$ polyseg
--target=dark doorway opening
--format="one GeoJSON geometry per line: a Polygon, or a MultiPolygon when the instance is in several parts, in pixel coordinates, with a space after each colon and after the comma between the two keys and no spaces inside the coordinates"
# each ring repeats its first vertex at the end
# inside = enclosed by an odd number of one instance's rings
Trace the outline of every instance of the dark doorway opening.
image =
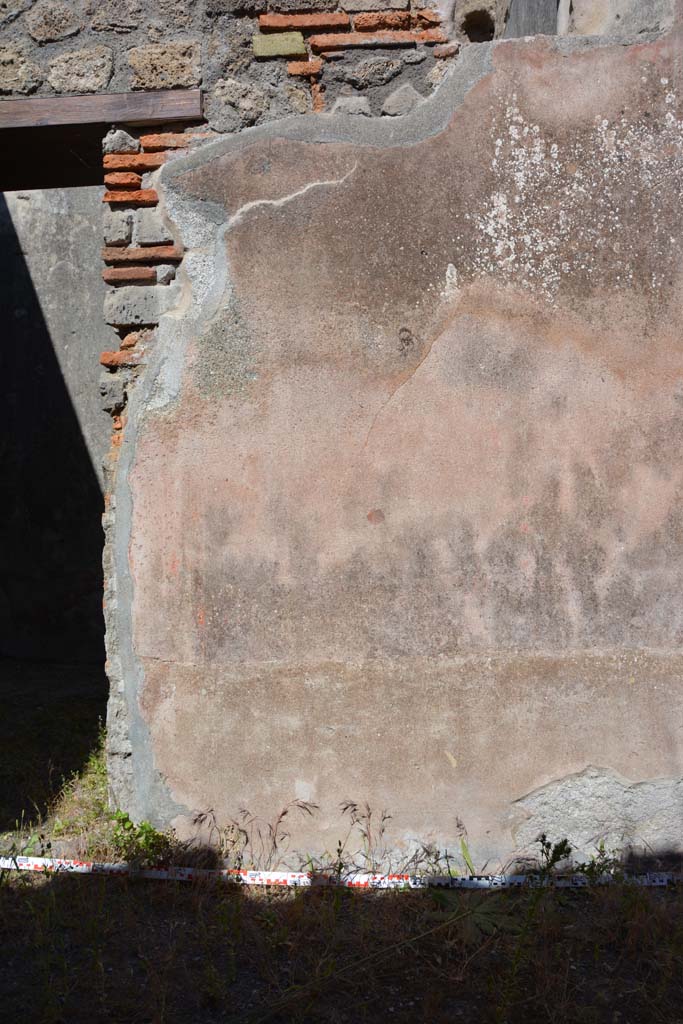
{"type": "Polygon", "coordinates": [[[462,23],[462,30],[467,37],[472,42],[487,42],[493,40],[495,29],[494,21],[488,11],[484,10],[477,10],[467,14],[462,23]]]}
{"type": "MultiPolygon", "coordinates": [[[[34,819],[58,792],[64,778],[82,767],[96,743],[106,709],[107,685],[104,670],[104,631],[102,609],[102,493],[97,471],[109,425],[97,407],[98,352],[103,348],[99,256],[101,243],[100,188],[25,191],[0,196],[0,355],[4,420],[0,443],[0,475],[3,497],[0,512],[0,831],[10,829],[23,819],[34,819]]],[[[28,179],[33,187],[57,179],[46,152],[28,179]]],[[[8,172],[7,147],[0,144],[2,185],[19,184],[8,172]]],[[[91,177],[87,162],[79,161],[78,185],[91,177]]],[[[28,166],[18,159],[15,174],[28,166]]]]}

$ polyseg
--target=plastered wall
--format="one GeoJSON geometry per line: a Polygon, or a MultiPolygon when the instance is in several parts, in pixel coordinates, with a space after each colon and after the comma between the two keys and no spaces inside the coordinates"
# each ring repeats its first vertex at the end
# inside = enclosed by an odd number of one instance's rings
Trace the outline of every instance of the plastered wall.
{"type": "Polygon", "coordinates": [[[191,834],[196,816],[210,809],[225,824],[244,807],[268,820],[294,798],[318,805],[292,827],[292,851],[334,849],[341,832],[340,804],[351,799],[391,812],[389,845],[406,852],[422,841],[452,846],[465,829],[478,860],[524,852],[542,829],[587,853],[601,838],[618,847],[679,848],[681,819],[681,430],[681,36],[677,29],[640,44],[541,37],[464,47],[434,94],[400,117],[367,119],[323,113],[173,148],[146,181],[176,254],[172,281],[114,288],[107,315],[121,335],[125,386],[111,468],[107,551],[111,777],[115,799],[133,813],[191,834]]]}

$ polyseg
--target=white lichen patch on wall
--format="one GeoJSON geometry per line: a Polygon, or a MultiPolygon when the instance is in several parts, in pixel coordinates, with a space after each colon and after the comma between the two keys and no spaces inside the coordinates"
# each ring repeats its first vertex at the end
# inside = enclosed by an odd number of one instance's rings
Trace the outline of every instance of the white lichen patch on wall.
{"type": "MultiPolygon", "coordinates": [[[[636,217],[647,218],[651,231],[649,243],[664,260],[675,255],[677,243],[656,198],[660,192],[680,191],[683,184],[683,119],[676,116],[677,96],[670,87],[663,94],[664,109],[632,122],[625,114],[615,121],[597,117],[592,128],[568,141],[551,138],[522,114],[516,93],[505,107],[491,162],[494,186],[483,211],[475,217],[480,242],[470,268],[476,276],[496,274],[554,303],[565,280],[574,277],[586,278],[595,273],[602,259],[610,259],[612,277],[618,288],[634,286],[641,242],[638,234],[626,229],[636,217]]],[[[647,285],[656,290],[662,282],[653,273],[647,285]]]]}

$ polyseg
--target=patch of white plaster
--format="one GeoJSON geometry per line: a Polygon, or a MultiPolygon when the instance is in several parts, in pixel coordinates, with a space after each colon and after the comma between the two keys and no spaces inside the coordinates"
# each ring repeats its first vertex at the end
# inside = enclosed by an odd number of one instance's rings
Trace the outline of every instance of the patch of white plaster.
{"type": "MultiPolygon", "coordinates": [[[[606,249],[616,254],[613,273],[622,288],[631,287],[639,260],[639,234],[627,226],[632,217],[646,202],[654,228],[653,245],[663,252],[670,230],[658,208],[657,194],[680,192],[683,155],[683,123],[674,113],[676,97],[670,86],[662,95],[661,115],[631,123],[624,115],[612,121],[600,117],[585,135],[562,141],[543,135],[539,125],[526,122],[514,92],[505,106],[502,120],[495,137],[491,165],[496,181],[484,211],[474,217],[481,239],[468,269],[477,275],[500,274],[529,290],[539,292],[552,304],[564,279],[569,275],[586,276],[597,272],[606,249]]],[[[653,289],[662,282],[652,281],[653,289]]]]}
{"type": "Polygon", "coordinates": [[[520,852],[531,852],[540,833],[544,831],[553,842],[567,837],[573,849],[577,860],[590,858],[602,841],[608,850],[645,849],[651,852],[680,852],[683,848],[683,780],[679,778],[647,780],[634,783],[608,768],[589,766],[583,771],[551,782],[516,801],[513,806],[519,820],[513,827],[514,839],[520,852]]]}

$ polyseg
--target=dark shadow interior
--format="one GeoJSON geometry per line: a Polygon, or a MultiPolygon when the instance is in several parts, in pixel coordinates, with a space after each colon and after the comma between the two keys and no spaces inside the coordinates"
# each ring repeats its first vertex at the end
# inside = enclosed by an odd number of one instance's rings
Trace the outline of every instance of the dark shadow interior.
{"type": "Polygon", "coordinates": [[[101,125],[67,125],[8,129],[0,130],[0,191],[10,191],[24,189],[69,187],[102,184],[102,168],[101,141],[108,127],[101,125]]]}
{"type": "MultiPolygon", "coordinates": [[[[35,806],[42,810],[65,776],[80,767],[96,740],[106,704],[102,602],[102,494],[5,199],[0,194],[0,322],[3,326],[0,353],[4,422],[0,442],[0,478],[3,482],[0,520],[0,828],[11,828],[23,813],[33,817],[35,806]]],[[[74,303],[74,324],[78,323],[78,294],[64,295],[64,303],[74,303]]]]}
{"type": "Polygon", "coordinates": [[[494,21],[489,12],[485,10],[476,10],[467,14],[462,23],[462,30],[470,42],[487,42],[493,40],[495,29],[494,21]]]}

